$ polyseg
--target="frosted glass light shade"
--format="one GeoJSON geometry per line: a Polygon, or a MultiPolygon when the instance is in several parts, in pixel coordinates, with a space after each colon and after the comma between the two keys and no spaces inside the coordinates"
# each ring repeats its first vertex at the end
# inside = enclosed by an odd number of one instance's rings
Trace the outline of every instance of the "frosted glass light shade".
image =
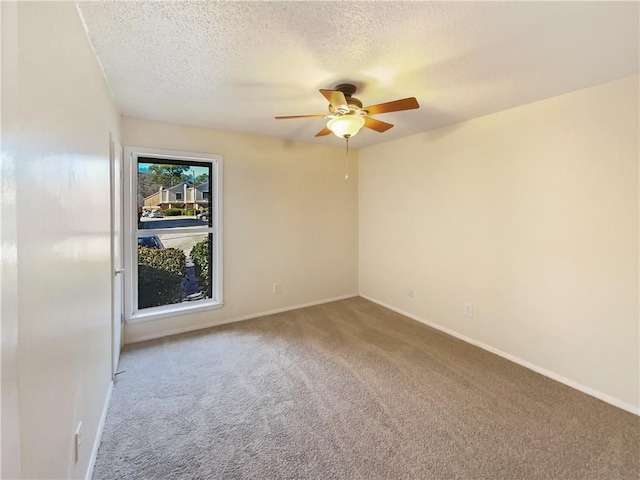
{"type": "Polygon", "coordinates": [[[365,122],[364,117],[357,115],[341,115],[329,120],[326,127],[333,132],[337,136],[343,138],[346,136],[351,137],[357,134],[363,126],[365,122]]]}

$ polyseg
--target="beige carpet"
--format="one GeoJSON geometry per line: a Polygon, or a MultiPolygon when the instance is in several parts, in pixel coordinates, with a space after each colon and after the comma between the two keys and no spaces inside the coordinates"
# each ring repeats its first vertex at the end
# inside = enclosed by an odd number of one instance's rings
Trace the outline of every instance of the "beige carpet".
{"type": "Polygon", "coordinates": [[[608,479],[640,479],[640,418],[360,298],[355,298],[126,347],[123,353],[118,376],[95,468],[93,479],[608,479]]]}

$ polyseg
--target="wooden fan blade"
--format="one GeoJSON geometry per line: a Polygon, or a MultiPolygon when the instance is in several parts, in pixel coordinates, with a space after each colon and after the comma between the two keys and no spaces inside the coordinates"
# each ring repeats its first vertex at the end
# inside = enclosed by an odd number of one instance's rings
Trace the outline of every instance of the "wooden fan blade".
{"type": "Polygon", "coordinates": [[[325,116],[326,115],[319,114],[317,115],[308,115],[288,116],[276,116],[275,119],[285,119],[304,118],[324,118],[325,116]]]}
{"type": "Polygon", "coordinates": [[[327,90],[319,89],[320,93],[325,97],[334,108],[338,109],[342,108],[348,111],[349,107],[343,92],[335,90],[327,90]]]}
{"type": "Polygon", "coordinates": [[[384,132],[389,129],[393,127],[393,124],[388,123],[377,120],[369,117],[365,117],[365,122],[364,126],[380,133],[384,132]]]}
{"type": "Polygon", "coordinates": [[[325,127],[314,136],[316,137],[325,136],[330,134],[332,132],[326,127],[325,127]]]}
{"type": "Polygon", "coordinates": [[[370,114],[376,114],[387,113],[406,110],[415,109],[419,108],[419,105],[415,97],[412,97],[403,99],[370,106],[363,108],[365,110],[370,114]]]}

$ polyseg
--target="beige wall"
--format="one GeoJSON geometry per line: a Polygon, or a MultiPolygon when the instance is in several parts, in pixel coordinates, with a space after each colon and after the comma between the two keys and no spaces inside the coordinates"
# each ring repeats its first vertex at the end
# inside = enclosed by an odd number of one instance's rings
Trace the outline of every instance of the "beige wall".
{"type": "Polygon", "coordinates": [[[632,410],[640,406],[639,383],[639,167],[638,77],[632,77],[411,137],[360,150],[360,292],[365,295],[512,356],[632,410]],[[463,316],[463,302],[474,303],[473,319],[463,316]],[[406,289],[413,288],[415,296],[409,297],[406,289]]]}
{"type": "Polygon", "coordinates": [[[157,193],[145,199],[144,200],[144,206],[158,206],[160,201],[160,195],[161,194],[157,193]]]}
{"type": "Polygon", "coordinates": [[[2,478],[55,479],[85,478],[111,380],[111,299],[109,173],[109,131],[119,137],[119,118],[73,3],[2,3],[3,21],[3,105],[2,248],[2,393],[11,392],[17,401],[2,405],[2,478]],[[83,437],[79,463],[74,460],[73,435],[81,420],[83,437]],[[6,69],[5,52],[14,58],[13,68],[6,69]]]}
{"type": "Polygon", "coordinates": [[[125,329],[125,342],[226,321],[260,313],[357,293],[357,228],[357,152],[352,152],[350,180],[344,181],[345,147],[337,137],[330,146],[294,142],[273,138],[122,117],[122,145],[223,155],[223,214],[224,308],[145,323],[128,324],[125,329]],[[274,282],[281,282],[281,294],[274,295],[271,288],[274,282]]]}

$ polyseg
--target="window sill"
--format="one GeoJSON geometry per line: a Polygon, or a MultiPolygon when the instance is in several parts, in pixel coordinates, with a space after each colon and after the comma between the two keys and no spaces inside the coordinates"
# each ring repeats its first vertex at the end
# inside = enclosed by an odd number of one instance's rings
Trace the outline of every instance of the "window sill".
{"type": "Polygon", "coordinates": [[[197,313],[204,311],[218,309],[224,306],[224,302],[218,302],[213,301],[196,305],[189,305],[179,304],[175,306],[158,307],[150,308],[151,311],[139,311],[129,317],[125,322],[129,324],[135,324],[148,322],[167,318],[185,315],[197,313]]]}

